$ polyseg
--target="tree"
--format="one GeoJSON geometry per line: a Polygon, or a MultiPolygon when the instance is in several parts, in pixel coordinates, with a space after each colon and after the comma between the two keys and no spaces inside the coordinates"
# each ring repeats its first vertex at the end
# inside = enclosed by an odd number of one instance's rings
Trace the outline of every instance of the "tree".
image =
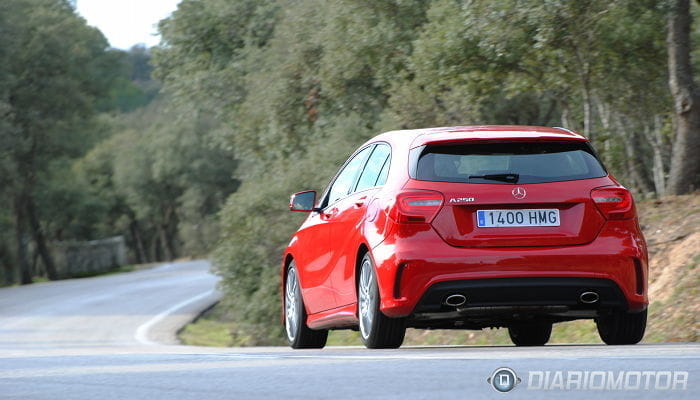
{"type": "MultiPolygon", "coordinates": [[[[215,217],[227,197],[239,184],[232,176],[237,164],[227,147],[213,139],[224,126],[217,117],[228,112],[216,99],[227,99],[231,92],[230,85],[243,76],[232,74],[235,79],[219,80],[232,72],[226,68],[246,46],[256,46],[273,27],[276,3],[216,1],[218,9],[213,12],[199,1],[185,0],[182,7],[219,19],[219,27],[197,23],[197,16],[183,25],[171,26],[174,33],[181,29],[194,34],[194,40],[179,42],[186,47],[200,42],[203,53],[210,50],[201,34],[217,37],[233,32],[247,37],[246,41],[219,42],[219,61],[209,64],[205,53],[191,63],[201,69],[207,85],[199,91],[196,84],[177,89],[181,82],[191,83],[188,74],[173,76],[163,73],[171,92],[183,94],[176,101],[159,93],[160,83],[151,78],[150,50],[137,46],[126,52],[108,48],[105,38],[75,13],[70,0],[17,0],[0,2],[0,143],[0,272],[0,282],[13,282],[18,275],[25,284],[38,275],[58,278],[51,251],[51,241],[88,240],[124,233],[135,262],[160,261],[186,255],[205,255],[216,241],[219,226],[215,217]],[[249,17],[259,22],[228,31],[230,25],[249,17]],[[198,95],[207,108],[186,100],[185,95],[198,95]],[[229,11],[219,15],[223,7],[229,11]]],[[[176,63],[188,53],[169,54],[176,63]]]]}
{"type": "Polygon", "coordinates": [[[37,205],[37,196],[42,186],[42,172],[47,170],[54,159],[79,155],[91,142],[89,132],[83,131],[84,124],[94,113],[94,101],[105,93],[110,83],[110,65],[112,60],[106,52],[107,42],[95,28],[88,27],[85,21],[76,15],[69,2],[62,0],[18,0],[1,4],[0,13],[3,17],[3,39],[0,43],[0,52],[3,56],[1,102],[3,147],[7,157],[2,164],[4,178],[7,182],[5,193],[12,205],[17,247],[16,255],[21,272],[22,283],[30,283],[32,274],[28,258],[28,243],[31,236],[40,255],[49,278],[57,279],[56,269],[48,247],[46,233],[43,226],[41,211],[37,205]]]}
{"type": "Polygon", "coordinates": [[[668,114],[665,64],[658,62],[666,57],[662,31],[665,12],[657,0],[619,1],[584,0],[575,2],[549,1],[465,1],[443,0],[430,3],[427,22],[421,27],[408,62],[408,72],[394,80],[383,128],[485,123],[563,126],[584,131],[594,142],[613,171],[635,190],[663,192],[667,141],[664,134],[668,114]]]}
{"type": "Polygon", "coordinates": [[[163,98],[158,98],[149,105],[125,115],[112,117],[113,134],[93,148],[75,164],[76,176],[86,195],[83,207],[91,208],[99,217],[82,216],[78,227],[85,231],[97,232],[103,236],[123,232],[137,262],[151,262],[173,259],[183,254],[194,255],[205,255],[216,239],[218,225],[214,218],[227,196],[236,189],[238,183],[232,177],[236,164],[226,151],[212,145],[209,137],[213,121],[202,116],[183,115],[163,98]]]}
{"type": "Polygon", "coordinates": [[[483,123],[561,125],[583,131],[591,137],[611,171],[627,186],[639,193],[663,193],[669,161],[671,117],[664,24],[667,16],[666,0],[434,0],[333,0],[267,1],[183,0],[177,11],[160,25],[164,45],[153,53],[157,75],[164,80],[164,91],[184,114],[196,119],[203,114],[213,120],[208,140],[230,152],[240,163],[235,175],[243,182],[221,210],[221,240],[214,254],[215,264],[223,278],[224,303],[250,343],[276,343],[276,332],[266,327],[278,317],[277,291],[279,255],[298,220],[285,211],[289,192],[305,189],[322,189],[347,154],[365,139],[383,130],[483,123]]]}
{"type": "Polygon", "coordinates": [[[107,50],[114,58],[114,68],[118,72],[114,82],[110,87],[108,96],[99,102],[97,107],[99,111],[106,112],[120,111],[126,113],[147,105],[157,96],[161,84],[151,77],[153,67],[150,64],[150,50],[140,45],[135,45],[128,51],[113,49],[107,50]]]}
{"type": "Polygon", "coordinates": [[[691,51],[690,31],[691,25],[690,4],[689,0],[672,0],[668,18],[668,34],[667,38],[668,48],[669,83],[674,101],[674,109],[676,116],[676,124],[671,167],[668,185],[668,191],[672,194],[684,194],[700,188],[700,92],[694,80],[690,55],[691,51]]]}

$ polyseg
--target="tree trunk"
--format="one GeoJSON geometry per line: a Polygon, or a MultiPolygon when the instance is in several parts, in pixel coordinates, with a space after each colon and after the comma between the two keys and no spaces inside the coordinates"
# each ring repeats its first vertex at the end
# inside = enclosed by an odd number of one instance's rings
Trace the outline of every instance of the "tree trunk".
{"type": "Polygon", "coordinates": [[[662,126],[659,115],[654,117],[654,122],[653,127],[645,126],[643,131],[647,141],[650,143],[653,151],[653,166],[652,170],[655,195],[657,198],[666,195],[666,168],[664,160],[664,140],[661,132],[662,126]]]}
{"type": "Polygon", "coordinates": [[[605,135],[605,138],[602,144],[604,150],[602,153],[603,162],[609,166],[612,162],[612,141],[611,116],[612,113],[609,106],[597,97],[595,98],[598,111],[599,119],[605,135]]]}
{"type": "Polygon", "coordinates": [[[592,99],[589,81],[588,77],[584,77],[582,80],[583,108],[584,114],[584,120],[583,122],[584,126],[583,130],[586,137],[593,142],[594,138],[594,133],[592,127],[592,99]]]}
{"type": "Polygon", "coordinates": [[[577,60],[577,71],[581,86],[583,104],[583,133],[592,143],[594,140],[594,133],[592,127],[593,114],[591,80],[591,69],[589,57],[590,51],[582,50],[581,45],[572,40],[571,45],[573,46],[577,60]]]}
{"type": "Polygon", "coordinates": [[[144,263],[148,262],[148,257],[143,241],[138,222],[133,216],[129,225],[132,238],[134,244],[137,261],[139,263],[144,263]]]}
{"type": "Polygon", "coordinates": [[[11,255],[5,243],[0,243],[0,261],[2,264],[4,271],[4,284],[12,284],[15,282],[15,278],[13,264],[11,260],[11,255]]]}
{"type": "Polygon", "coordinates": [[[45,271],[38,268],[38,261],[40,256],[38,252],[37,251],[33,251],[31,255],[30,273],[34,276],[45,276],[45,271]]]}
{"type": "Polygon", "coordinates": [[[171,248],[168,237],[167,228],[165,225],[160,225],[158,229],[161,247],[164,256],[167,261],[171,261],[175,258],[171,248]]]}
{"type": "Polygon", "coordinates": [[[557,103],[555,99],[551,99],[549,102],[549,105],[545,114],[543,117],[539,117],[538,120],[537,124],[539,125],[546,126],[551,125],[551,120],[554,113],[556,109],[557,103]]]}
{"type": "Polygon", "coordinates": [[[31,229],[34,240],[37,246],[37,249],[42,259],[47,275],[50,280],[58,280],[58,274],[52,257],[47,246],[45,237],[38,218],[33,198],[29,194],[25,198],[25,205],[30,224],[31,229]]]}
{"type": "Polygon", "coordinates": [[[179,246],[177,240],[179,218],[178,217],[174,207],[170,206],[166,215],[166,222],[164,227],[166,234],[167,244],[168,250],[172,258],[173,259],[177,258],[179,251],[178,252],[179,246]]]}
{"type": "Polygon", "coordinates": [[[641,152],[639,143],[640,139],[635,129],[626,129],[626,126],[619,114],[615,120],[617,127],[617,129],[622,135],[624,139],[625,163],[628,174],[632,187],[643,193],[646,193],[650,191],[650,184],[645,177],[645,167],[638,162],[638,155],[643,153],[641,152]]]}
{"type": "Polygon", "coordinates": [[[20,284],[32,284],[32,275],[30,269],[30,265],[28,257],[28,236],[26,232],[26,214],[24,204],[20,196],[15,196],[14,203],[16,236],[17,252],[17,258],[20,274],[20,284]]]}
{"type": "Polygon", "coordinates": [[[151,260],[152,262],[161,261],[163,260],[161,256],[160,244],[159,235],[157,230],[156,228],[156,232],[152,235],[150,243],[150,248],[151,260]]]}
{"type": "Polygon", "coordinates": [[[674,0],[669,14],[667,43],[668,51],[669,84],[674,101],[674,106],[676,117],[675,137],[673,142],[670,173],[666,190],[671,194],[684,194],[700,188],[700,95],[693,79],[690,55],[691,50],[690,35],[691,16],[689,0],[674,0]]]}
{"type": "Polygon", "coordinates": [[[561,122],[561,126],[568,129],[572,129],[574,128],[571,123],[569,117],[569,111],[568,104],[562,102],[561,122]]]}

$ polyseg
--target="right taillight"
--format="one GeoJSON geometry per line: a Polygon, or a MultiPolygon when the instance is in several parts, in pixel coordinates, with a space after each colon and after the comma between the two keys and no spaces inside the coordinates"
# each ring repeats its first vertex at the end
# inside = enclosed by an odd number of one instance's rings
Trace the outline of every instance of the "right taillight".
{"type": "Polygon", "coordinates": [[[631,194],[627,189],[619,187],[607,187],[595,189],[591,191],[591,197],[593,201],[602,214],[608,219],[616,220],[633,218],[635,214],[633,198],[631,194]]]}
{"type": "Polygon", "coordinates": [[[437,214],[442,206],[444,199],[442,194],[438,192],[426,190],[413,190],[397,193],[396,201],[390,212],[390,217],[400,223],[430,223],[437,214]]]}

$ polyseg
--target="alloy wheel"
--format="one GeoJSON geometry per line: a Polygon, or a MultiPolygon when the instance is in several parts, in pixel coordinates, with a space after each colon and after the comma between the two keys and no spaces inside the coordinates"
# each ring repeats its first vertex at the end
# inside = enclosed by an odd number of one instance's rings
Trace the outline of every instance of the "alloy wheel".
{"type": "Polygon", "coordinates": [[[289,340],[293,341],[296,337],[298,331],[299,311],[297,296],[298,284],[295,272],[293,268],[288,271],[286,286],[285,307],[285,313],[286,317],[285,324],[286,332],[289,340]]]}
{"type": "Polygon", "coordinates": [[[359,308],[360,330],[363,338],[368,338],[370,334],[374,317],[373,312],[375,299],[375,292],[373,286],[373,276],[371,263],[366,258],[362,263],[359,286],[359,308]]]}

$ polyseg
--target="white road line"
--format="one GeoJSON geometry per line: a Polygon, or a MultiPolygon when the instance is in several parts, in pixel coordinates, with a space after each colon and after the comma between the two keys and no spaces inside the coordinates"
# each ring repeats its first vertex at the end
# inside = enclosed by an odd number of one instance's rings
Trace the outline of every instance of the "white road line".
{"type": "Polygon", "coordinates": [[[178,310],[207,297],[215,293],[214,289],[208,291],[181,302],[160,313],[143,324],[139,326],[135,332],[134,337],[135,340],[144,345],[154,346],[159,344],[148,339],[148,334],[151,328],[163,320],[169,315],[174,313],[178,310]]]}

